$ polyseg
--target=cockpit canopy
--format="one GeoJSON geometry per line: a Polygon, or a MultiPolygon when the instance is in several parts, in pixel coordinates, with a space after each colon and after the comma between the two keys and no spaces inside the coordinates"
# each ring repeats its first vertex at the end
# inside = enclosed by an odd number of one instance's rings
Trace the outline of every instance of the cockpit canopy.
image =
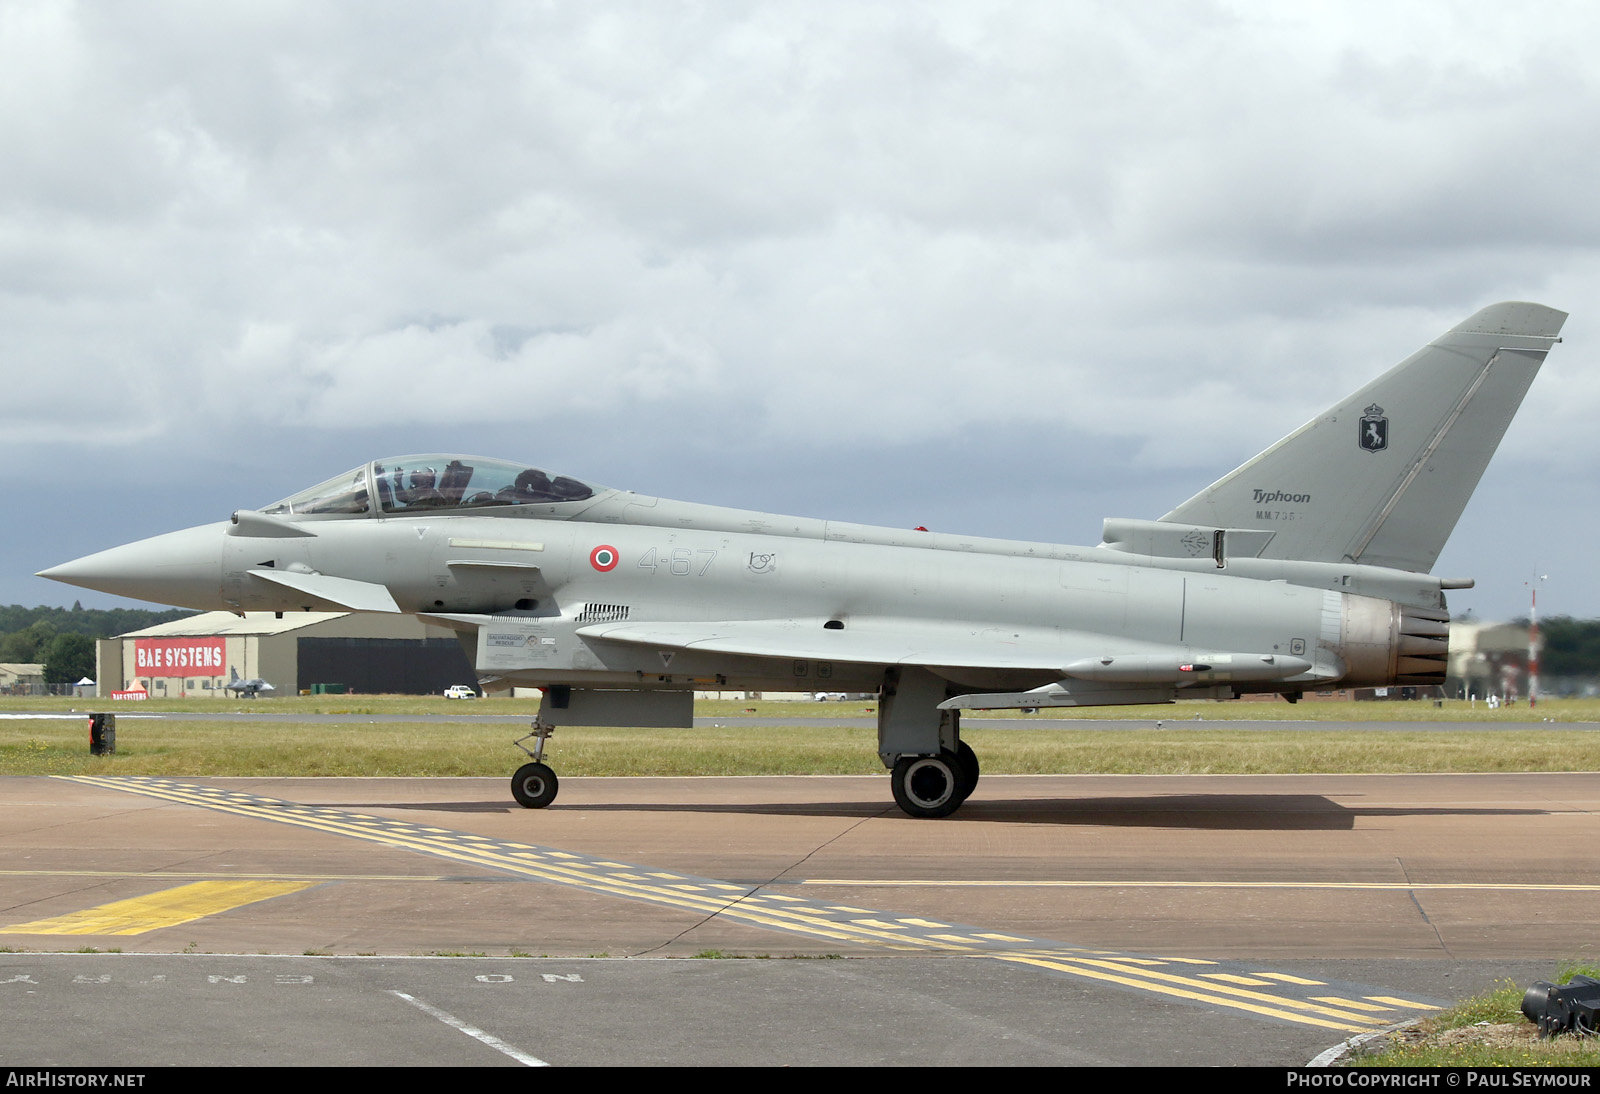
{"type": "Polygon", "coordinates": [[[357,468],[260,510],[268,515],[373,515],[373,496],[377,496],[377,515],[400,515],[535,504],[545,505],[582,501],[593,498],[600,488],[520,463],[450,454],[424,454],[382,459],[357,468]]]}

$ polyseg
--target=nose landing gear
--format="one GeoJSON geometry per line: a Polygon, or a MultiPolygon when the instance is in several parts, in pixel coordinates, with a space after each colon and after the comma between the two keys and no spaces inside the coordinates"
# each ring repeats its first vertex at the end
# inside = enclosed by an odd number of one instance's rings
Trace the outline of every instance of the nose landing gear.
{"type": "Polygon", "coordinates": [[[516,746],[524,751],[532,761],[518,768],[510,781],[513,798],[524,808],[542,808],[551,804],[556,798],[559,788],[559,781],[553,769],[542,761],[546,741],[553,733],[555,728],[536,719],[531,724],[531,732],[515,741],[516,746]],[[537,742],[531,752],[523,742],[531,738],[537,742]]]}

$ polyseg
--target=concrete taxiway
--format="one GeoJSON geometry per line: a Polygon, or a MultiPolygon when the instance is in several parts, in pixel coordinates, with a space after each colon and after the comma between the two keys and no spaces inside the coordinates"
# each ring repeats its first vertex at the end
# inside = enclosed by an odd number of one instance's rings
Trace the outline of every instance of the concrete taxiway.
{"type": "Polygon", "coordinates": [[[1148,1045],[1113,1048],[1115,1032],[1157,1022],[1191,1061],[1299,1064],[1327,1043],[1418,1014],[1501,976],[1550,976],[1563,961],[1593,959],[1592,910],[1600,885],[1590,854],[1600,825],[1600,776],[1584,774],[1391,776],[987,776],[963,811],[947,821],[911,821],[891,806],[881,777],[566,779],[556,806],[532,813],[510,804],[503,779],[300,779],[16,778],[0,780],[0,947],[0,990],[37,1038],[8,1062],[185,1062],[124,1053],[113,1058],[74,1056],[50,1015],[104,989],[135,1023],[127,1044],[151,1046],[191,1004],[199,1022],[223,1021],[205,1006],[219,985],[233,985],[242,1024],[287,1001],[275,977],[310,976],[330,992],[339,983],[371,1004],[342,1010],[360,1025],[403,1005],[410,1021],[443,1022],[396,992],[446,1012],[460,990],[461,1025],[525,1029],[527,998],[477,987],[525,982],[538,993],[591,984],[549,1029],[573,1028],[525,1054],[558,1063],[602,1061],[573,1016],[593,1010],[633,1017],[646,1042],[635,1062],[807,1062],[816,1029],[850,1026],[840,1059],[904,1063],[903,1046],[950,1044],[951,1028],[967,1030],[971,1062],[1135,1062],[1152,1059],[1148,1045]],[[736,1016],[792,1032],[720,1049],[702,1032],[736,1016]],[[241,972],[219,955],[392,955],[382,967],[351,956],[304,971],[305,958],[263,958],[241,972]],[[645,961],[704,954],[856,958],[842,962],[645,961]],[[697,1024],[661,1001],[671,996],[718,1019],[697,1024]],[[486,953],[474,962],[398,960],[401,955],[486,953]],[[85,947],[124,955],[43,955],[85,947]],[[573,962],[599,954],[636,961],[573,962]]]}

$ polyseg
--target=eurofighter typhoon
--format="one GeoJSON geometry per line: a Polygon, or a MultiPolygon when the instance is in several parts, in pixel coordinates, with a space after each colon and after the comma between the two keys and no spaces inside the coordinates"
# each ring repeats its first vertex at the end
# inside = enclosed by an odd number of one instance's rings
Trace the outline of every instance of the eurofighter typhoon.
{"type": "Polygon", "coordinates": [[[206,610],[404,612],[454,629],[481,677],[544,689],[527,762],[512,778],[515,800],[535,809],[555,800],[559,781],[542,756],[554,726],[690,727],[694,689],[876,691],[879,752],[899,807],[916,818],[950,815],[976,788],[980,763],[959,732],[964,709],[1097,707],[1274,692],[1293,702],[1308,688],[1441,684],[1447,664],[1446,590],[1473,584],[1429,573],[1567,316],[1531,302],[1489,306],[1157,520],[1109,518],[1096,548],[901,530],[723,508],[638,495],[503,460],[433,453],[375,460],[260,510],[100,552],[44,571],[41,576],[113,594],[206,610]]]}

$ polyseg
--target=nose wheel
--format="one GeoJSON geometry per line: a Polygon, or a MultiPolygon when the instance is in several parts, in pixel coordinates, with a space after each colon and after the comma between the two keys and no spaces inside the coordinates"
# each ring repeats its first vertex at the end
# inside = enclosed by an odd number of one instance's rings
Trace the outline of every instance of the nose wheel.
{"type": "Polygon", "coordinates": [[[521,765],[512,778],[512,795],[519,805],[532,809],[545,807],[553,802],[558,793],[559,781],[553,770],[541,761],[521,765]]]}
{"type": "Polygon", "coordinates": [[[553,769],[543,762],[545,743],[554,731],[554,727],[535,720],[530,733],[513,742],[528,755],[532,761],[518,768],[511,780],[512,797],[523,807],[533,809],[546,807],[554,801],[559,789],[559,781],[553,769]],[[533,738],[536,743],[531,751],[524,742],[533,738]]]}

